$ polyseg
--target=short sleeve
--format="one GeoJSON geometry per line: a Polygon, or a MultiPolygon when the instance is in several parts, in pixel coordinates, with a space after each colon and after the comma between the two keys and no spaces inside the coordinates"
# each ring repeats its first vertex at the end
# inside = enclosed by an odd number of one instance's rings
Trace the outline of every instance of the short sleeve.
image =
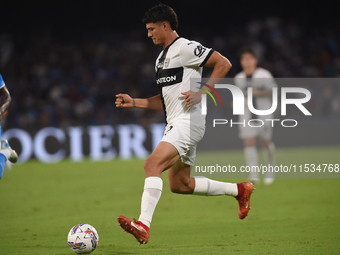
{"type": "Polygon", "coordinates": [[[264,78],[266,78],[265,81],[264,86],[265,84],[266,89],[270,90],[274,87],[277,87],[277,83],[276,85],[275,80],[271,73],[269,71],[265,70],[264,74],[265,72],[264,78]]]}
{"type": "Polygon", "coordinates": [[[267,70],[262,68],[258,68],[255,72],[253,77],[254,79],[252,83],[255,86],[260,89],[267,90],[272,90],[273,87],[277,87],[277,85],[275,82],[274,78],[271,73],[267,70]]]}
{"type": "Polygon", "coordinates": [[[205,64],[212,54],[214,50],[210,48],[207,48],[203,46],[199,43],[194,41],[187,41],[189,42],[184,42],[180,47],[180,58],[182,66],[202,66],[205,64]]]}
{"type": "Polygon", "coordinates": [[[5,83],[0,73],[0,87],[1,89],[4,85],[5,87],[5,83]]]}
{"type": "Polygon", "coordinates": [[[246,88],[246,80],[245,76],[241,73],[240,73],[236,75],[234,79],[234,82],[236,86],[242,89],[242,90],[246,88]]]}

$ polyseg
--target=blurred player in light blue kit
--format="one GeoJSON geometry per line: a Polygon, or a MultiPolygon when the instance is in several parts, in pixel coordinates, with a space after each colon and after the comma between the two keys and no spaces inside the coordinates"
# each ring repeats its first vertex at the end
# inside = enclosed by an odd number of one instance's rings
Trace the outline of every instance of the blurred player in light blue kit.
{"type": "MultiPolygon", "coordinates": [[[[16,163],[18,159],[17,153],[14,150],[13,151],[9,145],[7,140],[1,140],[0,157],[0,178],[1,180],[3,174],[6,162],[8,160],[13,163],[16,163]]],[[[0,122],[1,120],[3,115],[7,110],[11,101],[11,97],[9,92],[1,75],[0,73],[0,122]]],[[[2,134],[1,124],[0,127],[0,139],[2,134]]]]}

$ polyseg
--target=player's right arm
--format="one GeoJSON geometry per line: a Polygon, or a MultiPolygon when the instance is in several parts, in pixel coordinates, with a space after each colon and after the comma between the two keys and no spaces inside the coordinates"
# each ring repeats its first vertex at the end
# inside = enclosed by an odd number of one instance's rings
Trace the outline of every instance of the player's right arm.
{"type": "Polygon", "coordinates": [[[0,105],[0,120],[1,120],[3,115],[8,109],[11,101],[11,97],[9,92],[7,88],[1,75],[0,73],[0,100],[1,104],[0,105]]]}
{"type": "Polygon", "coordinates": [[[159,94],[155,96],[149,98],[143,99],[136,98],[132,98],[127,94],[117,94],[116,97],[116,107],[127,108],[135,107],[138,108],[155,110],[159,110],[163,109],[163,105],[161,97],[161,95],[159,94]]]}

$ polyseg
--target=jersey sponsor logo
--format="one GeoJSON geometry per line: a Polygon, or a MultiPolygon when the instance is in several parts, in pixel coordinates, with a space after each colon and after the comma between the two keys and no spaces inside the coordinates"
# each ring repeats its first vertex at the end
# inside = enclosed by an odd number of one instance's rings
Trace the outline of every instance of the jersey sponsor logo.
{"type": "Polygon", "coordinates": [[[177,84],[182,82],[184,69],[183,67],[177,67],[179,68],[160,69],[157,70],[156,79],[156,83],[159,85],[157,86],[163,87],[172,85],[177,84]]]}
{"type": "Polygon", "coordinates": [[[202,46],[203,45],[198,45],[194,50],[194,55],[198,57],[201,57],[204,53],[206,51],[206,47],[202,46]]]}
{"type": "Polygon", "coordinates": [[[167,83],[171,82],[176,81],[176,75],[174,76],[166,77],[162,77],[156,80],[157,84],[159,84],[167,82],[167,83]]]}

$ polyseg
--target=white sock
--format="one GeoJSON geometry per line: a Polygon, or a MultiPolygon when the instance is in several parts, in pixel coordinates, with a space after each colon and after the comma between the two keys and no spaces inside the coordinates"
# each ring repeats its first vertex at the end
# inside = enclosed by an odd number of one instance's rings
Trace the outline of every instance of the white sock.
{"type": "Polygon", "coordinates": [[[238,191],[237,184],[235,183],[230,183],[217,181],[213,180],[203,177],[194,177],[195,179],[195,186],[194,190],[193,195],[204,195],[209,196],[224,195],[228,195],[236,197],[238,195],[238,191]]]}
{"type": "MultiPolygon", "coordinates": [[[[271,166],[275,166],[275,144],[272,142],[271,141],[268,148],[263,148],[262,151],[264,156],[265,162],[266,164],[271,166]]],[[[274,178],[274,172],[267,172],[266,175],[267,178],[274,178]]]]}
{"type": "Polygon", "coordinates": [[[145,179],[144,191],[142,196],[141,207],[141,213],[139,219],[141,222],[149,227],[151,223],[153,214],[159,199],[160,199],[162,191],[163,183],[162,179],[159,177],[149,177],[145,179]]]}
{"type": "Polygon", "coordinates": [[[10,157],[10,151],[7,149],[3,150],[0,150],[0,153],[4,155],[7,159],[10,157]]]}
{"type": "MultiPolygon", "coordinates": [[[[244,148],[244,152],[246,163],[247,165],[251,167],[258,166],[258,161],[257,148],[254,146],[250,147],[246,147],[244,148]]],[[[259,173],[255,172],[256,171],[252,171],[249,173],[249,177],[250,179],[255,178],[259,178],[259,173]]]]}

